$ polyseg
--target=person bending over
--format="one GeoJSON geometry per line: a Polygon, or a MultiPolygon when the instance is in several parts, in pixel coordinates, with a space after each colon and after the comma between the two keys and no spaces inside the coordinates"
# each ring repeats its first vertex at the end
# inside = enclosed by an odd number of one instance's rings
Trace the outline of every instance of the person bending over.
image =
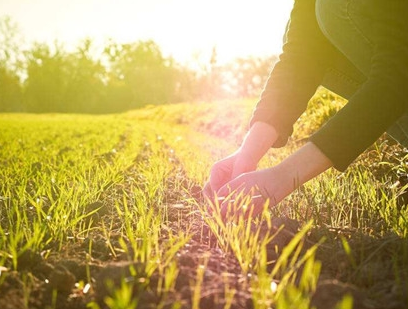
{"type": "MultiPolygon", "coordinates": [[[[403,146],[408,146],[408,22],[408,0],[295,0],[288,24],[282,52],[269,77],[252,116],[250,127],[239,149],[229,156],[215,163],[211,170],[209,179],[203,190],[204,195],[211,199],[215,196],[224,197],[231,192],[241,192],[260,197],[253,204],[253,215],[259,214],[267,198],[273,207],[298,187],[331,167],[343,172],[353,160],[380,137],[386,131],[403,146]],[[283,147],[293,131],[293,124],[305,110],[308,102],[320,85],[346,98],[349,102],[322,127],[310,137],[308,142],[276,166],[256,171],[257,164],[270,147],[283,147]]],[[[221,203],[221,212],[225,215],[228,202],[221,203]]]]}

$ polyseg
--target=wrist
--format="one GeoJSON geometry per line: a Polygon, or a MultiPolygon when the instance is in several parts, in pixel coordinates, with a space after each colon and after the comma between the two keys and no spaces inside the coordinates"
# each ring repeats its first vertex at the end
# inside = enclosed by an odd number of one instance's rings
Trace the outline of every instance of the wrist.
{"type": "Polygon", "coordinates": [[[278,139],[278,134],[275,128],[267,123],[261,122],[255,122],[251,127],[251,128],[245,137],[243,142],[241,146],[238,150],[239,155],[253,162],[259,163],[258,162],[274,143],[278,139]]]}

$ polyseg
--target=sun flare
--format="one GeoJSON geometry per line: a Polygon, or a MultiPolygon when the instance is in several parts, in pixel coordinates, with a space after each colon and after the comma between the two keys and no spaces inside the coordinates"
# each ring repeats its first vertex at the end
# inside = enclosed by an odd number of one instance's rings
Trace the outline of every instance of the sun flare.
{"type": "Polygon", "coordinates": [[[42,0],[33,2],[24,0],[1,0],[0,5],[1,15],[9,15],[19,26],[24,37],[29,41],[52,42],[57,40],[69,46],[76,46],[81,39],[89,38],[102,43],[109,39],[120,43],[151,39],[160,46],[165,54],[173,56],[177,60],[184,62],[201,55],[208,56],[215,46],[217,50],[218,60],[223,62],[236,57],[253,55],[262,56],[280,52],[282,37],[292,3],[291,1],[270,1],[266,0],[238,1],[228,0],[224,1],[158,0],[151,1],[133,0],[123,0],[119,2],[108,0],[64,0],[60,1],[42,0]]]}

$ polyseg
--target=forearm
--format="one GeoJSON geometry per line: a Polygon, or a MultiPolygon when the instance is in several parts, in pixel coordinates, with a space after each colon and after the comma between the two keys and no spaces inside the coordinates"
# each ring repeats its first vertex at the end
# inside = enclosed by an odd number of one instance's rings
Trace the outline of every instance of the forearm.
{"type": "Polygon", "coordinates": [[[238,151],[243,157],[247,158],[253,162],[258,162],[272,146],[278,137],[278,135],[274,127],[266,123],[262,122],[255,122],[251,127],[244,139],[242,144],[238,151]]]}
{"type": "Polygon", "coordinates": [[[307,182],[309,180],[315,177],[331,167],[332,163],[320,150],[316,145],[311,142],[310,141],[275,167],[278,171],[278,174],[283,177],[282,181],[284,182],[288,194],[296,188],[307,182]]]}
{"type": "Polygon", "coordinates": [[[293,125],[305,110],[308,102],[316,91],[333,59],[334,48],[322,33],[317,23],[315,9],[315,1],[303,0],[296,0],[291,14],[290,22],[283,47],[283,52],[279,57],[279,61],[274,65],[252,117],[251,123],[260,121],[272,124],[278,133],[278,137],[272,146],[277,148],[284,146],[293,131],[293,125]]]}

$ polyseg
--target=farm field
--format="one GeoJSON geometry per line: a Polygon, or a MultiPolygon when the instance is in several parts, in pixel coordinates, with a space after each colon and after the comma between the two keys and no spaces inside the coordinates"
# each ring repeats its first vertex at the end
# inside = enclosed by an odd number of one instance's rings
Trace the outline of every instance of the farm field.
{"type": "MultiPolygon", "coordinates": [[[[408,308],[408,200],[406,196],[407,152],[384,136],[343,173],[331,170],[303,186],[273,209],[265,209],[260,216],[248,221],[240,217],[224,222],[217,213],[209,215],[201,191],[213,162],[234,151],[245,133],[254,101],[241,101],[200,104],[183,104],[149,107],[127,113],[97,116],[61,114],[0,114],[0,308],[124,309],[141,308],[185,309],[246,308],[262,309],[273,308],[334,308],[391,309],[408,308]]],[[[339,99],[323,91],[312,100],[306,115],[296,125],[293,138],[284,149],[271,149],[258,168],[274,165],[295,149],[343,103],[339,99]]]]}

